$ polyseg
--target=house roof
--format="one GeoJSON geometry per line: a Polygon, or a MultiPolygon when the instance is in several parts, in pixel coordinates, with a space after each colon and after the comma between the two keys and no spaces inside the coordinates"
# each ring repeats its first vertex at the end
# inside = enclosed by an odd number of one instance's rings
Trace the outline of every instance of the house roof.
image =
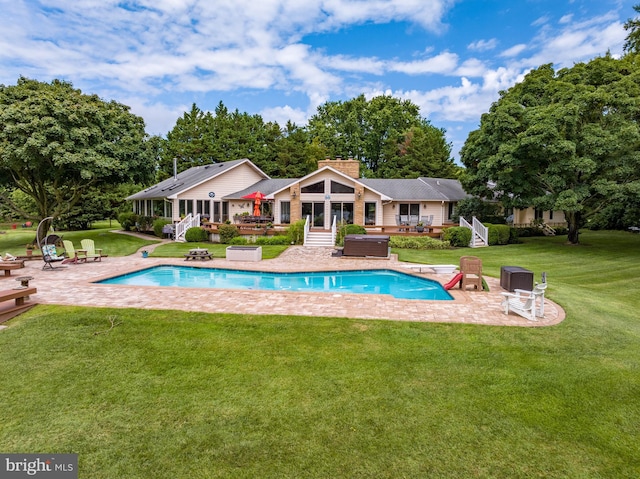
{"type": "Polygon", "coordinates": [[[243,199],[243,196],[248,195],[254,192],[259,191],[265,195],[268,198],[276,192],[281,190],[298,181],[297,179],[263,179],[247,188],[222,197],[225,200],[238,200],[243,199]]]}
{"type": "Polygon", "coordinates": [[[469,197],[462,188],[458,180],[435,178],[419,178],[417,179],[360,179],[359,181],[366,186],[391,198],[396,201],[457,201],[469,197]]]}
{"type": "Polygon", "coordinates": [[[132,195],[125,199],[130,200],[140,200],[165,198],[174,199],[177,195],[229,171],[243,164],[247,164],[261,175],[263,179],[246,188],[224,196],[223,200],[241,200],[243,196],[259,191],[263,193],[267,199],[273,199],[276,194],[298,183],[329,170],[349,181],[355,182],[380,195],[382,201],[458,201],[471,196],[463,191],[460,181],[453,179],[421,177],[417,179],[379,179],[353,178],[346,174],[329,166],[323,167],[301,178],[271,179],[247,158],[194,167],[179,173],[176,178],[172,177],[132,195]]]}
{"type": "Polygon", "coordinates": [[[249,160],[244,159],[234,160],[193,167],[182,172],[178,173],[176,177],[172,177],[145,189],[126,198],[128,200],[136,200],[166,198],[171,198],[198,185],[245,163],[253,168],[266,178],[269,177],[257,167],[249,160]]]}

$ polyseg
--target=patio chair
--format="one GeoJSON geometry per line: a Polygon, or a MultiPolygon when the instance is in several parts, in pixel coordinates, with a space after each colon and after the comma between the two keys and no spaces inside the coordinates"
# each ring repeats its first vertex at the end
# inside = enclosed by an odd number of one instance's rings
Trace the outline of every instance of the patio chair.
{"type": "Polygon", "coordinates": [[[503,298],[501,305],[504,309],[505,315],[511,311],[531,321],[537,321],[537,317],[544,317],[544,294],[548,283],[536,284],[532,291],[519,289],[515,289],[513,293],[502,292],[503,298]]]}
{"type": "Polygon", "coordinates": [[[57,255],[56,246],[53,244],[44,244],[41,248],[42,253],[45,264],[43,267],[43,270],[48,269],[54,270],[53,263],[65,261],[66,257],[57,255]]]}
{"type": "Polygon", "coordinates": [[[64,250],[65,248],[65,253],[67,257],[63,263],[63,264],[68,263],[78,264],[80,262],[87,262],[87,256],[85,250],[75,250],[73,243],[69,240],[63,240],[64,250]]]}
{"type": "Polygon", "coordinates": [[[430,215],[426,216],[421,216],[421,222],[422,222],[424,226],[431,226],[433,222],[434,215],[430,215]]]}
{"type": "Polygon", "coordinates": [[[82,249],[86,252],[87,259],[92,257],[94,261],[101,261],[102,256],[102,249],[96,249],[94,241],[91,239],[82,239],[81,242],[82,249]]]}
{"type": "Polygon", "coordinates": [[[474,256],[462,256],[460,259],[460,272],[462,273],[461,288],[466,291],[467,286],[472,286],[476,289],[481,291],[483,289],[482,280],[482,263],[481,259],[474,256]]]}

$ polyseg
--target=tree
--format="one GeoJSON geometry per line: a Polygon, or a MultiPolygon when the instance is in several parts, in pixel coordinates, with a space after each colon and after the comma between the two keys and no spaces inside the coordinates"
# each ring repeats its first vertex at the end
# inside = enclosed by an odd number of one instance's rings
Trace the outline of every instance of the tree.
{"type": "Polygon", "coordinates": [[[529,73],[522,82],[501,94],[500,98],[481,119],[480,128],[470,134],[461,152],[461,159],[466,168],[462,181],[467,191],[478,196],[501,198],[506,206],[525,207],[564,211],[569,227],[568,241],[575,244],[579,242],[579,229],[589,217],[597,213],[612,199],[621,200],[640,187],[640,131],[637,121],[640,116],[640,72],[635,54],[617,61],[608,55],[555,73],[551,65],[544,65],[529,73]]]}
{"type": "Polygon", "coordinates": [[[306,128],[300,127],[289,121],[274,142],[275,152],[275,161],[271,162],[263,168],[267,174],[274,177],[285,178],[292,178],[303,177],[317,169],[318,161],[326,157],[324,150],[316,144],[312,143],[308,132],[306,128]]]}
{"type": "MultiPolygon", "coordinates": [[[[640,19],[636,18],[630,18],[625,22],[624,27],[628,32],[624,46],[624,51],[631,53],[640,53],[640,19]]],[[[640,14],[640,4],[638,4],[633,6],[633,8],[636,12],[640,14]]]]}
{"type": "Polygon", "coordinates": [[[444,139],[444,130],[432,127],[429,122],[420,117],[418,107],[409,100],[402,100],[388,96],[379,96],[367,101],[363,95],[344,102],[328,102],[318,107],[317,113],[309,120],[309,131],[311,138],[324,148],[332,156],[349,156],[362,161],[365,177],[414,178],[427,171],[436,176],[450,176],[450,166],[444,164],[449,161],[450,147],[444,139]],[[443,167],[445,171],[433,167],[438,163],[443,167]]]}
{"type": "Polygon", "coordinates": [[[444,134],[444,130],[433,127],[428,121],[424,120],[421,125],[412,127],[404,134],[403,141],[394,148],[390,148],[386,156],[387,160],[379,169],[378,173],[381,178],[409,178],[426,177],[457,178],[461,167],[456,166],[450,155],[451,145],[447,143],[444,134]]]}
{"type": "Polygon", "coordinates": [[[133,181],[146,183],[151,177],[155,165],[148,160],[143,119],[130,113],[129,107],[113,101],[105,102],[95,95],[85,95],[69,83],[57,80],[45,83],[21,77],[15,86],[0,86],[0,180],[6,187],[0,191],[0,197],[13,210],[31,219],[62,215],[73,208],[90,188],[133,181]],[[27,214],[11,201],[10,191],[16,188],[34,200],[37,215],[27,214]]]}

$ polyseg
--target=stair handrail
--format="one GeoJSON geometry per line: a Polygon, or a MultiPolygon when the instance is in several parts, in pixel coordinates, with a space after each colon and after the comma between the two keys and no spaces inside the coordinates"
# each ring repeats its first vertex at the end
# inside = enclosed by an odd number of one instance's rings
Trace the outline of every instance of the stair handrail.
{"type": "Polygon", "coordinates": [[[337,217],[335,214],[333,217],[331,231],[331,236],[332,246],[335,246],[336,242],[337,226],[337,217]]]}
{"type": "Polygon", "coordinates": [[[476,235],[485,243],[483,244],[489,246],[488,235],[488,227],[484,226],[474,215],[472,219],[473,225],[473,233],[474,231],[473,240],[475,246],[475,241],[476,235]]]}
{"type": "Polygon", "coordinates": [[[459,220],[460,226],[470,229],[472,233],[471,238],[469,245],[471,247],[476,247],[476,239],[478,238],[484,242],[484,245],[488,245],[488,228],[481,223],[474,215],[472,218],[472,224],[469,223],[464,217],[460,216],[459,220]]]}
{"type": "Polygon", "coordinates": [[[307,237],[310,229],[310,217],[308,214],[305,219],[304,232],[303,245],[306,245],[307,241],[307,237]]]}
{"type": "Polygon", "coordinates": [[[188,213],[183,220],[176,224],[175,233],[175,241],[179,241],[183,240],[187,230],[192,227],[199,227],[201,221],[199,213],[195,215],[188,213]]]}

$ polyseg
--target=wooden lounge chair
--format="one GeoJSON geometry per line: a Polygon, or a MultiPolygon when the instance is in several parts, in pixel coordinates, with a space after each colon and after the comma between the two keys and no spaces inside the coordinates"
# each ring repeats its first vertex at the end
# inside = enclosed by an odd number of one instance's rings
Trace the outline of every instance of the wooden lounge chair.
{"type": "Polygon", "coordinates": [[[86,262],[87,258],[86,251],[82,250],[75,250],[72,242],[68,240],[63,240],[63,244],[65,249],[65,253],[68,258],[62,263],[70,263],[77,264],[81,262],[86,262]]]}
{"type": "Polygon", "coordinates": [[[86,252],[87,259],[92,257],[94,261],[101,261],[102,256],[102,249],[96,249],[93,239],[82,239],[81,242],[82,249],[86,252]]]}
{"type": "Polygon", "coordinates": [[[536,284],[532,291],[528,291],[520,289],[515,289],[514,293],[501,293],[503,296],[502,305],[506,315],[511,311],[531,321],[537,321],[537,317],[544,317],[544,293],[548,283],[541,284],[536,284]]]}

